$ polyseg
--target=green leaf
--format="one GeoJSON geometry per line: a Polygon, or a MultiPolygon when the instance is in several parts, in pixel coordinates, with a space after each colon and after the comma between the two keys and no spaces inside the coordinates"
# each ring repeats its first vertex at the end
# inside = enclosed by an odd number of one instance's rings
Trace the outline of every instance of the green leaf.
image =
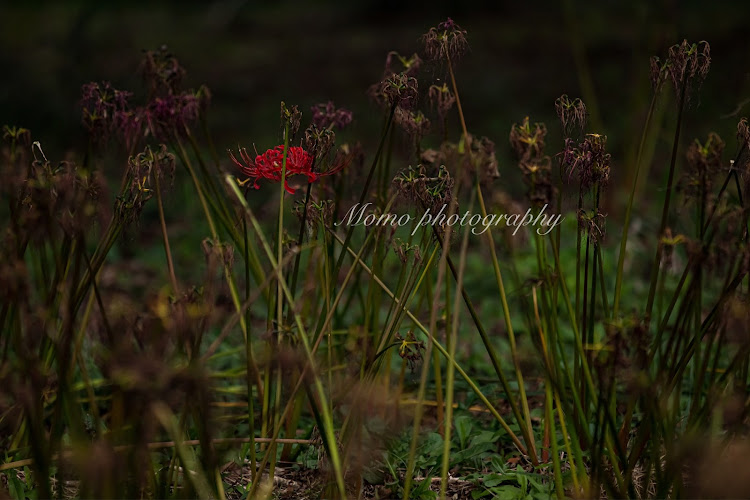
{"type": "Polygon", "coordinates": [[[463,449],[465,448],[470,434],[473,426],[471,417],[467,415],[461,415],[463,416],[455,417],[454,422],[456,431],[456,435],[458,439],[460,448],[463,449]]]}

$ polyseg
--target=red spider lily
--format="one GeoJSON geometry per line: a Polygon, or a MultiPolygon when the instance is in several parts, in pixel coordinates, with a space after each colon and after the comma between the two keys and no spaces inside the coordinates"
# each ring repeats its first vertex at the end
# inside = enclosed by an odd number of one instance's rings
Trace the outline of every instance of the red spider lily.
{"type": "MultiPolygon", "coordinates": [[[[255,189],[260,187],[258,181],[262,178],[274,182],[280,182],[282,177],[284,146],[279,145],[252,159],[245,148],[239,148],[240,159],[236,158],[233,153],[229,151],[230,158],[248,178],[242,184],[252,181],[255,189]]],[[[325,172],[313,172],[313,156],[301,147],[290,147],[287,157],[286,169],[285,188],[291,195],[296,191],[288,185],[288,178],[294,175],[303,175],[307,177],[308,182],[314,182],[321,176],[331,175],[345,167],[348,161],[337,162],[337,165],[325,172]]]]}

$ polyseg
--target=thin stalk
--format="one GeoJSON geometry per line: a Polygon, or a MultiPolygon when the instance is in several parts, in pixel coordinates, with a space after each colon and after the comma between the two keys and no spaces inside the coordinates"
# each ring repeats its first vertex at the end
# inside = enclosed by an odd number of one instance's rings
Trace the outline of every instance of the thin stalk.
{"type": "MultiPolygon", "coordinates": [[[[682,81],[679,100],[678,114],[668,175],[665,197],[659,229],[658,238],[661,239],[667,226],[672,192],[673,188],[673,182],[677,157],[679,146],[679,141],[683,116],[688,76],[685,74],[682,81]]],[[[654,260],[651,272],[651,276],[648,299],[646,307],[645,322],[647,329],[650,324],[656,289],[657,280],[660,270],[660,266],[662,254],[662,245],[660,241],[657,244],[654,260]]]]}
{"type": "Polygon", "coordinates": [[[170,280],[172,285],[173,293],[176,295],[180,294],[175,273],[174,267],[165,220],[160,184],[159,179],[160,176],[158,171],[153,173],[155,185],[157,204],[162,235],[170,280]]]}
{"type": "MultiPolygon", "coordinates": [[[[441,469],[441,475],[440,498],[445,500],[448,481],[448,472],[450,464],[450,458],[454,394],[455,368],[453,364],[449,364],[447,368],[446,380],[445,417],[445,433],[443,439],[443,451],[441,469]]],[[[456,293],[453,308],[453,316],[450,329],[446,333],[446,341],[448,345],[450,358],[455,358],[460,312],[460,296],[456,293]]],[[[463,288],[463,284],[468,246],[469,225],[464,232],[459,261],[459,268],[456,286],[458,290],[463,288]]],[[[469,205],[469,211],[473,209],[476,194],[473,190],[469,205]]]]}

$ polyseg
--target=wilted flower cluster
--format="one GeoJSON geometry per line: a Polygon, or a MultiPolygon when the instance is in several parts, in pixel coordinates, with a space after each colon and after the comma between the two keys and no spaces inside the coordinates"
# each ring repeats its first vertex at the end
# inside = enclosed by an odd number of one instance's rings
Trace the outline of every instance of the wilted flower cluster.
{"type": "Polygon", "coordinates": [[[311,124],[305,131],[304,134],[303,143],[307,151],[317,158],[325,158],[334,146],[335,140],[335,133],[329,128],[318,128],[315,124],[311,124]]]}
{"type": "Polygon", "coordinates": [[[569,136],[575,130],[582,132],[585,127],[587,116],[586,106],[580,98],[571,100],[565,93],[555,101],[555,107],[557,115],[561,122],[565,136],[569,136]]]}
{"type": "Polygon", "coordinates": [[[418,99],[418,84],[417,79],[404,73],[394,74],[369,87],[368,93],[379,105],[398,106],[404,109],[411,109],[415,107],[418,99]]]}
{"type": "Polygon", "coordinates": [[[550,178],[551,171],[550,164],[550,158],[544,154],[545,140],[547,129],[543,123],[530,124],[529,117],[525,117],[523,122],[512,126],[509,139],[512,147],[518,158],[524,181],[527,186],[527,195],[533,204],[541,206],[549,204],[554,194],[554,190],[550,178]]]}
{"type": "Polygon", "coordinates": [[[394,177],[393,182],[400,194],[408,200],[419,202],[422,207],[437,211],[452,199],[452,190],[454,181],[443,164],[431,170],[435,171],[435,175],[428,175],[426,166],[421,164],[415,168],[411,166],[394,177]]]}
{"type": "Polygon", "coordinates": [[[149,92],[148,102],[142,106],[131,106],[132,93],[115,89],[108,82],[100,83],[93,82],[83,85],[81,104],[83,110],[82,120],[89,133],[92,140],[97,146],[103,146],[112,134],[116,137],[131,151],[140,140],[149,135],[161,141],[171,140],[175,136],[181,136],[187,133],[187,129],[207,110],[211,99],[211,92],[203,85],[196,91],[182,91],[180,86],[185,73],[175,57],[162,48],[158,51],[147,51],[141,66],[141,72],[149,92]]]}
{"type": "Polygon", "coordinates": [[[428,91],[428,95],[430,102],[437,112],[439,116],[443,121],[457,100],[448,87],[444,82],[442,86],[432,85],[428,91]]]}
{"type": "Polygon", "coordinates": [[[138,219],[144,205],[153,195],[151,184],[154,176],[159,176],[160,180],[168,176],[173,177],[175,168],[175,158],[173,154],[168,152],[166,146],[162,144],[155,152],[148,146],[140,153],[129,158],[128,167],[128,188],[124,196],[118,198],[116,205],[116,210],[119,218],[127,223],[138,219]]]}
{"type": "Polygon", "coordinates": [[[91,82],[82,86],[82,96],[80,102],[82,110],[82,121],[92,140],[97,145],[102,145],[107,142],[111,134],[127,123],[130,119],[129,115],[130,111],[129,103],[132,93],[116,89],[108,82],[97,83],[91,82]]]}
{"type": "Polygon", "coordinates": [[[689,147],[686,154],[687,165],[680,184],[680,188],[688,198],[705,196],[709,193],[712,183],[712,178],[722,169],[722,154],[725,147],[724,141],[716,134],[712,132],[708,136],[704,144],[696,139],[689,147]]]}
{"type": "Polygon", "coordinates": [[[428,59],[432,61],[438,61],[447,58],[454,61],[461,57],[468,50],[467,32],[464,30],[449,17],[446,21],[442,22],[436,27],[430,28],[428,32],[423,35],[422,39],[425,45],[425,53],[428,59]]]}
{"type": "Polygon", "coordinates": [[[81,232],[90,230],[92,224],[102,212],[99,205],[100,194],[106,184],[99,174],[79,169],[74,163],[64,161],[55,166],[45,157],[38,142],[32,146],[38,149],[41,157],[34,160],[20,196],[20,211],[16,215],[18,225],[32,242],[42,241],[61,228],[68,235],[74,236],[81,232]]]}
{"type": "Polygon", "coordinates": [[[429,119],[420,111],[411,111],[398,107],[395,112],[394,117],[395,122],[402,128],[411,139],[413,143],[417,145],[417,149],[423,137],[429,132],[431,124],[429,119]]]}
{"type": "Polygon", "coordinates": [[[193,123],[199,118],[200,104],[195,94],[188,92],[178,94],[168,94],[162,97],[156,97],[149,102],[143,114],[150,134],[162,141],[169,140],[173,133],[180,135],[193,123]]]}
{"type": "Polygon", "coordinates": [[[312,121],[314,125],[320,129],[335,128],[342,130],[352,122],[353,116],[352,112],[343,108],[336,108],[332,100],[325,103],[321,103],[312,107],[312,121]]]}
{"type": "Polygon", "coordinates": [[[280,117],[280,121],[283,130],[287,123],[289,126],[289,133],[291,138],[295,137],[300,126],[302,114],[297,105],[287,106],[282,100],[280,108],[281,110],[280,117]]]}
{"type": "Polygon", "coordinates": [[[582,142],[577,145],[571,138],[566,139],[565,148],[562,154],[562,166],[568,170],[570,176],[577,175],[582,189],[587,190],[595,184],[605,186],[609,179],[611,155],[606,152],[606,136],[598,134],[587,134],[582,142]]]}
{"type": "Polygon", "coordinates": [[[711,63],[710,52],[710,47],[707,41],[690,44],[686,39],[681,44],[676,44],[669,48],[666,60],[662,62],[657,56],[651,57],[651,78],[652,84],[656,89],[661,81],[667,77],[672,81],[676,94],[680,94],[683,83],[686,87],[686,99],[693,82],[699,85],[705,79],[711,63]]]}
{"type": "Polygon", "coordinates": [[[162,45],[158,50],[146,51],[140,67],[140,73],[149,90],[150,94],[163,93],[178,93],[186,73],[185,69],[180,65],[179,61],[168,49],[167,45],[162,45]]]}
{"type": "Polygon", "coordinates": [[[414,371],[418,362],[422,360],[423,354],[425,347],[424,342],[416,340],[413,331],[409,331],[405,337],[398,334],[396,336],[396,340],[399,344],[399,356],[405,360],[410,370],[414,371]]]}

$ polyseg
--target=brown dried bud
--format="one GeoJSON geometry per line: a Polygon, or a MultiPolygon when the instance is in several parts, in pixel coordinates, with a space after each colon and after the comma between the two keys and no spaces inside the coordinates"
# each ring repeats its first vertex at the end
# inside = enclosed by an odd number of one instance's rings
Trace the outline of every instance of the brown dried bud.
{"type": "Polygon", "coordinates": [[[290,138],[295,137],[298,131],[300,125],[302,114],[297,105],[289,107],[282,101],[281,104],[281,121],[282,127],[289,125],[289,130],[290,138]]]}

